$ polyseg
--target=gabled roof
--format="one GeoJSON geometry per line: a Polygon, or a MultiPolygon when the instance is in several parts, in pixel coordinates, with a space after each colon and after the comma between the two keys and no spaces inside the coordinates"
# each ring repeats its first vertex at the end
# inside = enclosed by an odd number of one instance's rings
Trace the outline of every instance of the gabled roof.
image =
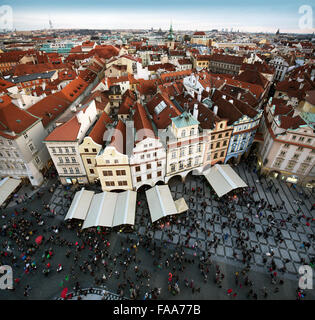
{"type": "Polygon", "coordinates": [[[205,36],[206,35],[205,32],[201,31],[196,31],[196,33],[195,31],[193,35],[200,35],[205,36]]]}
{"type": "Polygon", "coordinates": [[[280,123],[280,127],[283,129],[296,129],[300,126],[302,125],[306,125],[305,121],[299,116],[291,117],[292,116],[282,115],[279,117],[280,123]]]}
{"type": "Polygon", "coordinates": [[[312,91],[307,91],[306,94],[305,100],[311,104],[315,106],[315,90],[310,90],[312,91]]]}
{"type": "Polygon", "coordinates": [[[29,112],[34,115],[42,119],[43,126],[45,127],[50,124],[50,123],[60,115],[70,106],[70,101],[66,100],[63,95],[58,92],[59,93],[52,94],[43,99],[36,103],[28,109],[29,112]]]}
{"type": "Polygon", "coordinates": [[[230,55],[222,54],[213,54],[210,59],[212,61],[220,62],[225,63],[231,64],[240,65],[242,64],[245,58],[243,57],[230,55]]]}
{"type": "Polygon", "coordinates": [[[79,77],[77,77],[77,78],[73,80],[65,87],[60,91],[64,96],[65,98],[66,99],[72,102],[76,100],[85,90],[88,86],[88,83],[87,83],[79,77]]]}
{"type": "Polygon", "coordinates": [[[135,112],[134,117],[133,119],[136,132],[135,140],[135,144],[142,140],[146,139],[147,137],[156,138],[154,132],[151,121],[148,116],[144,108],[140,103],[136,103],[135,108],[135,112]]]}
{"type": "Polygon", "coordinates": [[[6,131],[13,132],[18,135],[24,132],[28,128],[38,121],[40,120],[38,118],[27,111],[21,109],[14,105],[10,97],[6,95],[0,97],[0,135],[1,135],[9,139],[15,139],[16,137],[6,133],[6,131]]]}
{"type": "Polygon", "coordinates": [[[78,136],[78,135],[81,125],[78,120],[76,115],[75,114],[72,118],[63,124],[55,128],[44,140],[45,141],[76,141],[78,136]]]}
{"type": "Polygon", "coordinates": [[[198,106],[198,120],[202,129],[213,129],[213,126],[214,128],[216,122],[223,121],[218,116],[214,114],[214,112],[207,107],[202,103],[201,103],[196,99],[189,95],[181,94],[175,98],[178,103],[179,103],[184,109],[186,104],[188,110],[192,113],[193,113],[195,104],[199,105],[198,106]]]}
{"type": "Polygon", "coordinates": [[[107,127],[106,129],[107,124],[112,123],[112,121],[110,117],[105,113],[107,112],[103,112],[100,117],[98,121],[97,121],[89,135],[95,143],[96,143],[103,146],[104,142],[103,138],[104,136],[105,131],[106,133],[107,127]]]}
{"type": "Polygon", "coordinates": [[[148,110],[153,118],[153,120],[158,129],[163,129],[167,128],[170,124],[171,122],[171,118],[179,115],[182,113],[172,102],[169,97],[165,94],[157,93],[149,102],[148,100],[147,106],[148,110]],[[161,103],[165,103],[165,107],[162,111],[157,114],[154,109],[161,103]]]}
{"type": "Polygon", "coordinates": [[[240,119],[243,115],[247,115],[249,117],[253,119],[258,113],[257,111],[245,103],[242,102],[218,90],[217,89],[212,97],[213,102],[214,100],[214,105],[218,106],[218,117],[229,119],[229,124],[230,124],[240,119]],[[234,102],[229,102],[232,100],[234,102]]]}
{"type": "Polygon", "coordinates": [[[269,82],[260,72],[256,71],[258,70],[245,69],[242,73],[234,77],[234,79],[245,82],[253,84],[262,86],[265,89],[269,82]]]}
{"type": "Polygon", "coordinates": [[[43,73],[48,71],[64,69],[71,69],[71,66],[68,64],[57,64],[47,63],[43,63],[41,64],[18,64],[15,68],[14,72],[14,76],[16,77],[33,74],[43,73]]]}
{"type": "Polygon", "coordinates": [[[122,120],[119,120],[116,127],[110,143],[109,146],[113,147],[119,152],[122,154],[125,154],[126,150],[126,126],[122,120]]]}
{"type": "Polygon", "coordinates": [[[249,90],[246,90],[242,88],[226,84],[220,89],[223,93],[225,93],[243,102],[248,104],[252,107],[255,108],[257,107],[259,102],[257,98],[255,98],[249,90]]]}
{"type": "Polygon", "coordinates": [[[129,115],[131,109],[134,104],[135,101],[128,96],[125,96],[121,103],[118,111],[118,115],[129,115]]]}
{"type": "Polygon", "coordinates": [[[149,65],[148,67],[148,71],[167,70],[168,71],[176,71],[176,69],[175,65],[174,65],[170,63],[159,63],[161,64],[157,64],[149,65]]]}
{"type": "Polygon", "coordinates": [[[266,63],[265,62],[261,63],[257,61],[253,64],[243,63],[240,69],[242,71],[246,70],[250,70],[257,71],[264,74],[271,74],[271,75],[275,73],[275,69],[266,63]]]}

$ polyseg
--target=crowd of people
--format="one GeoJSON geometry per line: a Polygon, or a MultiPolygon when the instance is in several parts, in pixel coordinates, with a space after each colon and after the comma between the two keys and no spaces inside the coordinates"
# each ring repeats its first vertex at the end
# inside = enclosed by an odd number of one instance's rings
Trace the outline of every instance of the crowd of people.
{"type": "MultiPolygon", "coordinates": [[[[310,217],[306,217],[297,204],[296,215],[288,214],[286,220],[278,220],[271,214],[266,213],[267,208],[271,213],[283,211],[284,201],[273,207],[265,199],[255,200],[254,195],[257,191],[255,187],[251,186],[219,198],[212,191],[210,198],[205,198],[205,187],[185,188],[184,192],[189,196],[189,209],[186,214],[165,219],[154,224],[148,223],[142,235],[137,227],[130,235],[101,228],[82,230],[80,221],[65,221],[57,218],[55,213],[49,210],[49,199],[56,188],[62,187],[58,182],[38,192],[29,205],[22,204],[16,207],[2,210],[0,261],[0,265],[12,265],[14,272],[14,291],[21,288],[25,297],[31,297],[35,289],[30,286],[32,275],[46,279],[53,273],[63,274],[63,279],[58,285],[61,289],[72,284],[74,293],[82,300],[81,282],[83,278],[90,279],[91,286],[106,286],[114,290],[121,297],[147,300],[167,297],[167,291],[172,295],[180,295],[185,291],[190,290],[192,299],[212,282],[215,290],[226,290],[226,295],[236,299],[241,290],[247,290],[246,298],[251,299],[266,298],[271,294],[277,294],[284,283],[283,276],[286,272],[287,259],[283,259],[281,267],[274,261],[274,251],[264,253],[261,258],[270,277],[270,287],[257,288],[250,274],[253,257],[257,250],[257,246],[253,245],[248,235],[248,231],[254,232],[257,238],[273,238],[277,245],[284,241],[281,229],[289,223],[295,228],[300,223],[309,223],[313,221],[310,217]],[[235,284],[227,283],[225,273],[215,260],[217,247],[228,241],[233,241],[233,258],[243,263],[243,267],[234,274],[235,284]],[[261,231],[256,231],[254,219],[267,219],[268,225],[261,231]],[[162,230],[168,239],[157,240],[152,236],[156,230],[162,230]],[[211,230],[215,223],[220,223],[223,237],[220,237],[211,230]],[[201,276],[193,280],[188,271],[197,266],[201,276]],[[187,231],[179,234],[177,243],[172,242],[177,235],[171,227],[173,225],[187,231]],[[218,208],[218,213],[207,213],[206,208],[215,204],[218,208]],[[236,213],[236,206],[242,206],[243,217],[238,217],[236,213]],[[236,239],[227,231],[235,227],[237,234],[236,239]],[[198,216],[207,214],[210,216],[203,222],[198,216]],[[33,206],[34,202],[39,206],[36,210],[33,206]],[[200,239],[200,235],[204,236],[204,243],[200,239]],[[157,275],[160,283],[154,281],[157,275]],[[143,261],[144,254],[149,256],[143,261]],[[35,241],[41,235],[41,241],[35,241]]],[[[138,204],[144,213],[140,220],[141,226],[150,218],[144,194],[142,194],[138,204]]],[[[313,245],[314,235],[309,234],[309,241],[300,243],[305,253],[313,245]]],[[[64,186],[65,198],[70,206],[72,196],[64,186]]],[[[307,294],[297,288],[296,299],[302,299],[307,294]]],[[[311,257],[308,261],[301,259],[301,264],[315,264],[315,257],[311,257]]],[[[202,176],[194,178],[201,179],[199,185],[205,185],[202,176]]]]}

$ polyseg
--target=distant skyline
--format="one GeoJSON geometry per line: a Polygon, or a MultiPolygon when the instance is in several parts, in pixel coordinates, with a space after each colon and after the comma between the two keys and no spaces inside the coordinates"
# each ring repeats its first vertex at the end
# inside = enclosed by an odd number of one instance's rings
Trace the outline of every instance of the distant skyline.
{"type": "MultiPolygon", "coordinates": [[[[268,32],[275,33],[279,28],[281,32],[300,33],[314,33],[314,23],[311,29],[299,29],[299,21],[303,15],[299,13],[299,8],[303,5],[313,6],[313,0],[295,0],[290,2],[283,0],[267,0],[259,2],[251,0],[227,0],[223,1],[201,0],[188,1],[184,0],[161,0],[157,1],[133,0],[91,0],[87,1],[79,0],[74,1],[56,0],[48,2],[41,0],[24,1],[20,0],[1,1],[3,5],[10,5],[13,10],[13,28],[19,30],[28,30],[49,29],[49,20],[51,20],[54,28],[59,29],[148,29],[168,29],[172,20],[173,30],[194,30],[229,29],[252,32],[268,32]]],[[[314,21],[314,11],[312,7],[314,21]]]]}

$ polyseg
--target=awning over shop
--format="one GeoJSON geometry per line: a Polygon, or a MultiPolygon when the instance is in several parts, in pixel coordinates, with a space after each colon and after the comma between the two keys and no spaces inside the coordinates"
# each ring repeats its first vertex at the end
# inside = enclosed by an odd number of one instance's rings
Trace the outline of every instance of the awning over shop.
{"type": "Polygon", "coordinates": [[[151,217],[152,223],[164,217],[171,215],[177,214],[178,212],[174,201],[169,188],[168,185],[158,185],[146,191],[146,195],[151,217]]]}
{"type": "Polygon", "coordinates": [[[94,195],[84,223],[82,229],[101,226],[104,227],[114,227],[122,225],[134,225],[135,218],[136,202],[136,197],[137,193],[133,191],[124,191],[126,192],[118,193],[105,192],[98,194],[94,195]]]}
{"type": "Polygon", "coordinates": [[[94,195],[94,191],[89,191],[82,188],[81,190],[76,193],[71,205],[65,218],[65,220],[74,219],[85,220],[86,217],[91,203],[94,195]]]}
{"type": "Polygon", "coordinates": [[[215,165],[208,170],[203,173],[205,177],[208,181],[219,197],[221,197],[226,194],[235,189],[247,187],[247,185],[232,168],[228,165],[215,165]]]}
{"type": "Polygon", "coordinates": [[[3,204],[16,188],[20,185],[21,181],[20,179],[15,179],[8,177],[6,177],[0,181],[0,206],[3,204]]]}

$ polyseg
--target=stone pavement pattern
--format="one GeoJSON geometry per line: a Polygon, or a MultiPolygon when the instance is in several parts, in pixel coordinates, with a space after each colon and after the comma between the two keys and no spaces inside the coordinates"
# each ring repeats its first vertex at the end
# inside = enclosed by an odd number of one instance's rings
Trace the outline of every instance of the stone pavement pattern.
{"type": "MultiPolygon", "coordinates": [[[[137,281],[133,269],[136,264],[140,265],[141,270],[148,269],[152,278],[143,280],[140,299],[149,288],[162,287],[161,299],[231,299],[225,295],[225,289],[234,286],[234,273],[241,270],[245,265],[233,257],[233,251],[237,251],[236,246],[236,229],[228,227],[222,230],[221,225],[225,220],[225,216],[217,216],[213,226],[206,221],[212,219],[218,212],[218,203],[213,198],[207,183],[198,176],[188,177],[185,184],[172,184],[171,189],[175,200],[184,196],[188,204],[189,197],[197,197],[190,193],[191,188],[199,186],[203,188],[208,204],[203,215],[200,211],[202,198],[197,199],[197,207],[192,207],[191,214],[184,213],[177,218],[186,217],[190,224],[195,216],[202,227],[211,229],[210,237],[200,230],[192,228],[190,233],[189,248],[185,248],[188,259],[195,260],[195,264],[187,263],[185,273],[179,276],[195,280],[196,286],[201,287],[201,292],[192,294],[191,288],[185,288],[182,277],[180,281],[181,294],[174,296],[167,290],[167,281],[168,273],[177,265],[172,262],[168,268],[163,264],[160,269],[153,265],[154,258],[152,252],[153,245],[162,250],[162,262],[175,251],[176,244],[185,242],[189,227],[173,224],[160,230],[152,230],[144,192],[138,195],[141,205],[137,206],[136,221],[136,229],[134,233],[123,234],[112,231],[105,236],[110,243],[109,253],[113,256],[122,251],[121,240],[125,245],[127,236],[138,241],[139,236],[149,234],[153,237],[150,248],[139,247],[137,254],[137,261],[131,263],[128,275],[133,281],[137,281]],[[204,283],[198,267],[198,257],[201,250],[212,251],[211,259],[218,264],[226,276],[223,283],[223,288],[219,289],[213,282],[213,271],[209,275],[209,281],[204,283]],[[216,250],[212,247],[208,249],[208,242],[215,234],[221,240],[216,250]],[[224,242],[222,238],[227,233],[231,236],[224,242]],[[173,239],[169,239],[169,231],[173,231],[173,239]],[[198,248],[192,248],[197,241],[198,248]]],[[[73,262],[73,251],[69,259],[65,257],[67,246],[53,242],[42,245],[32,259],[38,266],[37,270],[24,275],[23,263],[20,259],[23,249],[10,240],[6,242],[6,238],[1,237],[2,250],[6,250],[6,244],[13,250],[19,259],[13,269],[14,277],[21,277],[21,284],[17,285],[14,292],[0,291],[0,299],[50,299],[59,297],[63,287],[67,287],[71,291],[76,281],[80,282],[81,287],[98,287],[95,283],[95,277],[86,272],[81,272],[79,266],[86,260],[93,258],[92,251],[88,247],[82,251],[79,262],[73,262]],[[54,255],[51,261],[53,271],[46,278],[42,273],[42,251],[50,247],[54,248],[54,255]],[[23,287],[28,283],[32,288],[29,298],[23,296],[23,287]],[[75,276],[65,281],[70,272],[72,266],[75,270],[75,276]],[[56,268],[60,262],[64,267],[64,271],[57,273],[56,268]]],[[[314,243],[310,241],[312,245],[307,252],[300,247],[302,241],[309,241],[307,235],[314,232],[314,226],[306,227],[304,219],[295,230],[291,223],[286,223],[285,227],[281,228],[285,241],[279,246],[272,242],[273,236],[266,239],[256,237],[255,232],[243,231],[249,234],[249,244],[259,246],[252,261],[250,278],[255,279],[255,285],[257,289],[270,282],[267,266],[262,264],[262,255],[274,248],[277,266],[286,256],[291,261],[287,266],[288,272],[280,276],[288,279],[280,290],[279,295],[270,297],[276,299],[294,299],[298,275],[299,259],[304,256],[307,262],[314,251],[314,243]]],[[[80,241],[75,230],[67,230],[63,221],[76,189],[67,190],[59,185],[52,194],[47,192],[39,199],[35,198],[15,208],[19,210],[24,205],[31,210],[39,212],[45,216],[43,209],[43,203],[56,204],[56,216],[46,219],[44,227],[37,226],[35,221],[34,227],[38,232],[31,237],[31,242],[39,234],[43,234],[47,238],[53,233],[49,228],[58,226],[62,227],[61,237],[73,242],[80,241]],[[70,198],[66,200],[65,191],[70,198]]],[[[273,183],[280,189],[278,194],[268,190],[264,178],[261,184],[257,182],[256,174],[247,170],[243,164],[235,169],[250,186],[255,185],[259,191],[254,197],[266,199],[270,202],[279,203],[280,199],[285,199],[285,210],[273,213],[278,219],[285,218],[288,213],[295,214],[297,208],[301,208],[306,217],[312,217],[311,206],[314,202],[314,194],[308,199],[303,199],[303,203],[295,203],[300,198],[301,187],[289,188],[284,184],[273,179],[273,183]]],[[[117,270],[121,273],[117,279],[111,272],[105,272],[104,266],[97,264],[95,271],[95,276],[100,277],[105,273],[107,277],[105,284],[109,291],[116,292],[118,283],[123,282],[121,265],[109,258],[108,263],[112,271],[117,270]]],[[[263,230],[268,224],[265,216],[258,218],[252,217],[256,230],[263,230]]],[[[246,207],[236,206],[237,219],[242,219],[247,211],[246,207]]],[[[2,225],[14,215],[12,207],[4,211],[6,217],[2,219],[2,225]]],[[[246,299],[246,289],[238,295],[238,299],[246,299]]],[[[29,212],[20,215],[34,221],[29,212]]],[[[46,189],[57,181],[50,181],[46,189]]],[[[311,291],[307,297],[314,299],[311,291]]],[[[128,290],[126,294],[128,299],[128,290]]]]}

